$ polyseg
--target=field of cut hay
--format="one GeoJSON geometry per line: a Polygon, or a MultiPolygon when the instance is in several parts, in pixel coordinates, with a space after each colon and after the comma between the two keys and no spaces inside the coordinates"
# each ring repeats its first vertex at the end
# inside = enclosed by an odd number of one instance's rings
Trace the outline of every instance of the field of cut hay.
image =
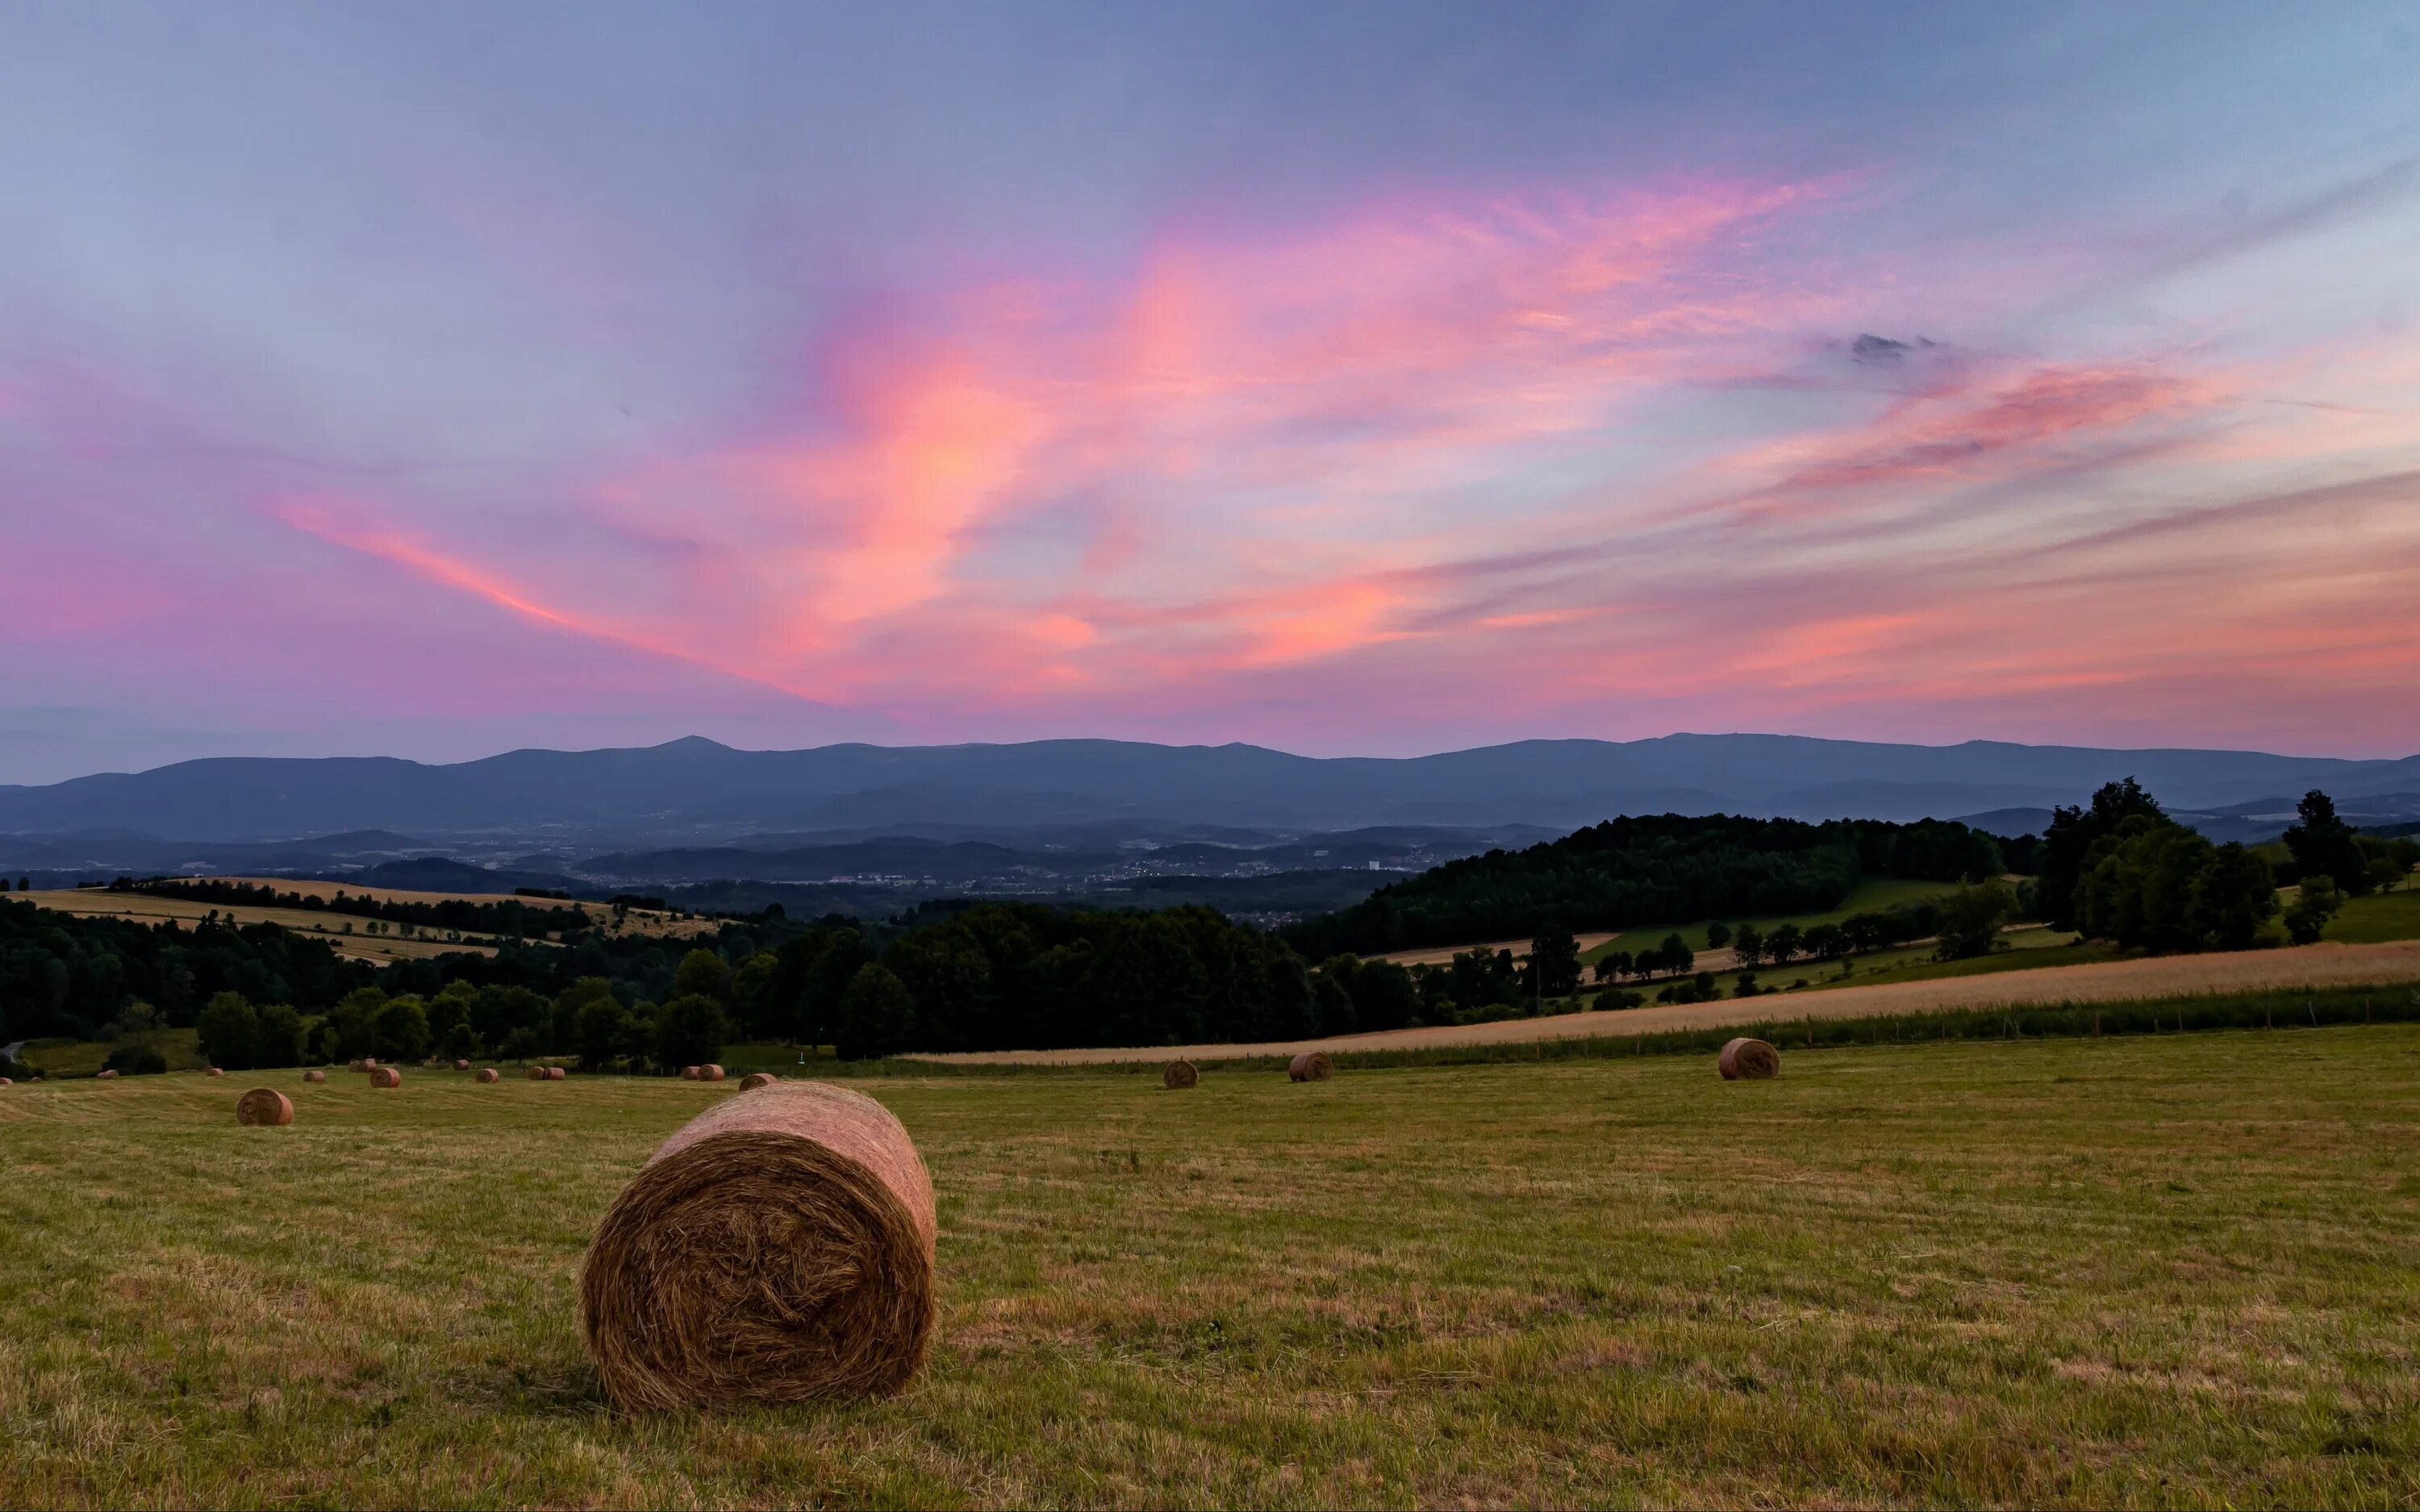
{"type": "MultiPolygon", "coordinates": [[[[453,901],[480,904],[513,902],[539,908],[576,907],[594,923],[612,923],[615,914],[609,903],[586,900],[566,900],[504,893],[452,893],[364,887],[338,882],[237,876],[213,880],[264,886],[307,897],[333,899],[339,890],[350,897],[388,903],[432,903],[453,901]]],[[[664,911],[632,908],[624,912],[621,928],[626,933],[682,938],[713,932],[718,925],[710,919],[680,918],[664,911]]]]}
{"type": "Polygon", "coordinates": [[[363,920],[308,910],[215,904],[135,893],[114,893],[100,889],[66,889],[11,894],[16,901],[30,901],[41,907],[85,917],[125,918],[151,924],[173,919],[187,929],[211,913],[239,924],[270,922],[325,940],[344,958],[380,963],[460,952],[493,954],[496,947],[486,943],[448,942],[424,937],[405,938],[394,933],[372,935],[363,933],[363,920]]]}
{"type": "Polygon", "coordinates": [[[0,1505],[582,1505],[2410,1504],[2420,1498],[2420,1028],[2381,1026],[1792,1051],[1775,1081],[1723,1083],[1710,1055],[1372,1072],[1311,1084],[1206,1064],[1192,1090],[1163,1090],[1161,1066],[864,1081],[913,1134],[938,1193],[939,1325],[925,1371],[890,1400],[632,1416],[613,1409],[582,1347],[576,1287],[591,1230],[653,1149],[734,1086],[594,1076],[542,1083],[415,1070],[396,1091],[281,1072],[0,1088],[0,1505]],[[233,1103],[251,1085],[274,1085],[295,1107],[290,1127],[239,1128],[233,1103]]]}

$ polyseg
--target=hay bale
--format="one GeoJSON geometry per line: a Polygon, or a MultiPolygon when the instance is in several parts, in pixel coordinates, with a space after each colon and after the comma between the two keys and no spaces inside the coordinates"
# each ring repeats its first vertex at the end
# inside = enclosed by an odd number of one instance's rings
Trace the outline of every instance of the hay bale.
{"type": "Polygon", "coordinates": [[[248,1091],[239,1099],[236,1111],[239,1124],[247,1127],[289,1125],[293,1119],[293,1104],[284,1093],[266,1088],[257,1088],[248,1091]]]}
{"type": "Polygon", "coordinates": [[[102,1080],[118,1079],[119,1072],[114,1069],[103,1069],[97,1073],[96,1079],[102,1080]]]}
{"type": "Polygon", "coordinates": [[[698,1067],[698,1080],[706,1082],[720,1082],[725,1079],[725,1071],[720,1064],[707,1064],[698,1067]]]}
{"type": "Polygon", "coordinates": [[[546,1069],[548,1080],[565,1080],[567,1074],[566,1068],[559,1066],[551,1066],[546,1069]]]}
{"type": "Polygon", "coordinates": [[[680,1072],[681,1079],[693,1081],[698,1080],[700,1068],[694,1065],[684,1066],[680,1072]]]}
{"type": "Polygon", "coordinates": [[[14,1085],[12,1079],[5,1076],[0,1076],[0,1088],[8,1088],[14,1085]]]}
{"type": "Polygon", "coordinates": [[[581,1286],[582,1329],[609,1396],[628,1410],[669,1410],[886,1394],[904,1386],[924,1363],[936,1317],[934,1199],[928,1173],[906,1130],[875,1100],[826,1082],[783,1082],[725,1100],[689,1122],[662,1145],[611,1205],[583,1264],[581,1286]]]}
{"type": "Polygon", "coordinates": [[[354,1072],[361,1072],[368,1069],[362,1060],[357,1058],[349,1062],[348,1071],[354,1072]]]}
{"type": "Polygon", "coordinates": [[[742,1078],[739,1084],[739,1089],[743,1091],[752,1090],[759,1088],[772,1085],[779,1079],[774,1073],[760,1072],[750,1073],[742,1078]]]}
{"type": "Polygon", "coordinates": [[[320,1084],[326,1082],[326,1071],[315,1068],[305,1072],[302,1078],[306,1083],[320,1084]]]}
{"type": "Polygon", "coordinates": [[[369,1085],[375,1088],[394,1088],[399,1087],[401,1079],[399,1070],[389,1066],[380,1066],[369,1072],[369,1085]]]}
{"type": "Polygon", "coordinates": [[[206,1069],[206,1076],[211,1078],[221,1078],[225,1074],[223,1069],[214,1066],[206,1069]]]}
{"type": "Polygon", "coordinates": [[[1778,1075],[1778,1053],[1769,1042],[1744,1037],[1734,1039],[1726,1043],[1718,1055],[1718,1071],[1724,1080],[1769,1079],[1778,1075]]]}
{"type": "Polygon", "coordinates": [[[364,1057],[361,1063],[362,1069],[365,1071],[374,1071],[380,1068],[380,1063],[376,1057],[364,1057]]]}
{"type": "Polygon", "coordinates": [[[1331,1059],[1324,1053],[1314,1051],[1298,1054],[1292,1058],[1289,1067],[1289,1078],[1295,1082],[1325,1081],[1332,1078],[1334,1072],[1331,1059]]]}
{"type": "Polygon", "coordinates": [[[1163,1086],[1171,1089],[1187,1089],[1194,1088],[1198,1083],[1200,1074],[1197,1067],[1188,1060],[1179,1059],[1168,1063],[1163,1072],[1163,1086]]]}
{"type": "Polygon", "coordinates": [[[494,1067],[482,1068],[476,1074],[474,1080],[481,1084],[489,1084],[499,1082],[500,1074],[494,1067]]]}
{"type": "Polygon", "coordinates": [[[534,1065],[526,1068],[525,1074],[526,1079],[536,1081],[543,1081],[549,1079],[546,1067],[534,1065]]]}
{"type": "Polygon", "coordinates": [[[458,1072],[471,1070],[471,1062],[466,1059],[457,1058],[454,1063],[454,1069],[458,1072]]]}

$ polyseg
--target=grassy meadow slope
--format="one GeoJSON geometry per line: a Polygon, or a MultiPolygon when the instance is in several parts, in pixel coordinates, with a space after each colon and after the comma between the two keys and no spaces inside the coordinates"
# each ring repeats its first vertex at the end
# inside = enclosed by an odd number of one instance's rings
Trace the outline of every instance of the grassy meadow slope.
{"type": "Polygon", "coordinates": [[[1722,1084],[1704,1057],[1360,1072],[1311,1087],[1213,1070],[1187,1094],[1128,1072],[905,1079],[876,1088],[920,1141],[939,1191],[945,1319],[926,1377],[892,1402],[634,1420],[608,1410],[578,1344],[573,1280],[590,1226],[649,1149],[726,1089],[650,1079],[498,1084],[414,1072],[397,1093],[279,1075],[0,1089],[0,1503],[10,1505],[1781,1504],[2408,1504],[2420,1481],[2420,1030],[2381,1027],[1792,1052],[1777,1083],[1722,1084]],[[233,1098],[257,1079],[296,1098],[291,1129],[238,1130],[233,1098]]]}

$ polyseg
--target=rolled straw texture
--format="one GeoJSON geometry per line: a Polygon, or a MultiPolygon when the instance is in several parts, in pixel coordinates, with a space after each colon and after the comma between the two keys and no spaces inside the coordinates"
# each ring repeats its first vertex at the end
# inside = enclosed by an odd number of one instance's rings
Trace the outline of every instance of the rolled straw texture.
{"type": "Polygon", "coordinates": [[[240,1098],[236,1109],[239,1124],[242,1126],[284,1126],[292,1123],[294,1110],[290,1100],[281,1092],[267,1088],[257,1088],[248,1091],[240,1098]]]}
{"type": "Polygon", "coordinates": [[[306,1070],[303,1075],[303,1080],[307,1083],[324,1083],[326,1079],[326,1073],[324,1070],[317,1069],[306,1070]]]}
{"type": "Polygon", "coordinates": [[[454,1063],[454,1069],[458,1071],[468,1071],[472,1064],[466,1059],[458,1058],[454,1063]]]}
{"type": "Polygon", "coordinates": [[[1778,1057],[1776,1050],[1769,1042],[1748,1038],[1735,1038],[1725,1044],[1718,1056],[1718,1070],[1723,1080],[1772,1079],[1778,1073],[1778,1057]]]}
{"type": "Polygon", "coordinates": [[[1323,1052],[1304,1052],[1294,1057],[1289,1067],[1289,1078],[1295,1082],[1323,1081],[1332,1078],[1333,1067],[1329,1057],[1323,1052]]]}
{"type": "Polygon", "coordinates": [[[499,1073],[495,1068],[489,1067],[481,1069],[476,1074],[474,1080],[479,1083],[486,1084],[496,1083],[500,1078],[499,1073]]]}
{"type": "Polygon", "coordinates": [[[683,1067],[680,1072],[681,1079],[693,1081],[699,1079],[699,1067],[692,1065],[683,1067]]]}
{"type": "Polygon", "coordinates": [[[739,1090],[746,1091],[771,1085],[779,1079],[774,1073],[759,1072],[750,1073],[740,1080],[739,1090]]]}
{"type": "Polygon", "coordinates": [[[725,1079],[725,1071],[720,1064],[706,1064],[698,1067],[698,1080],[708,1082],[720,1082],[725,1079]]]}
{"type": "Polygon", "coordinates": [[[541,1081],[549,1079],[546,1067],[540,1066],[529,1066],[525,1072],[525,1078],[531,1080],[541,1081]]]}
{"type": "Polygon", "coordinates": [[[566,1068],[559,1066],[547,1067],[547,1080],[565,1080],[567,1074],[566,1068]]]}
{"type": "Polygon", "coordinates": [[[1199,1069],[1190,1061],[1180,1059],[1168,1063],[1163,1072],[1163,1083],[1165,1088],[1172,1089],[1183,1089],[1194,1088],[1199,1082],[1199,1069]]]}
{"type": "Polygon", "coordinates": [[[927,1357],[936,1314],[934,1195],[926,1169],[903,1126],[874,1099],[827,1083],[784,1081],[722,1101],[668,1138],[612,1204],[586,1256],[581,1279],[582,1330],[609,1396],[628,1410],[673,1410],[891,1393],[909,1381],[927,1357]]]}
{"type": "Polygon", "coordinates": [[[369,1074],[369,1086],[378,1088],[399,1088],[401,1079],[399,1071],[395,1068],[382,1066],[373,1069],[369,1074]]]}

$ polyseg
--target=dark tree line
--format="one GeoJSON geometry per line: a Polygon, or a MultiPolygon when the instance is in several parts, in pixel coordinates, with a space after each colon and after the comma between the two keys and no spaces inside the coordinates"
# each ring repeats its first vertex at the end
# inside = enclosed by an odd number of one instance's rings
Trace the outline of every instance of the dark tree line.
{"type": "Polygon", "coordinates": [[[1289,927],[1286,938],[1313,958],[1343,951],[1369,954],[1477,938],[1525,936],[1547,927],[1575,930],[1619,927],[1640,920],[1820,912],[1834,908],[1867,875],[1952,882],[1995,876],[2006,863],[1996,840],[1962,825],[1928,820],[1914,824],[1846,820],[1815,825],[1796,821],[1668,815],[1619,818],[1516,853],[1498,851],[1452,862],[1385,888],[1352,908],[1289,927]]]}

